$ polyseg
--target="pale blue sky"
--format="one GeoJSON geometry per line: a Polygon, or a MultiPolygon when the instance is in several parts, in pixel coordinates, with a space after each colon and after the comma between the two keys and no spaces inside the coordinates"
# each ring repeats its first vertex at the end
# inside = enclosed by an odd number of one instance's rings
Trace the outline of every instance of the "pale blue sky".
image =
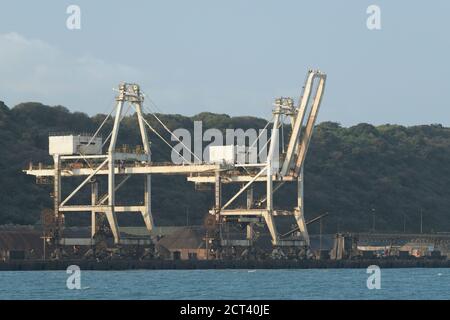
{"type": "Polygon", "coordinates": [[[0,15],[0,98],[10,106],[25,101],[40,101],[51,105],[62,104],[70,109],[92,114],[106,111],[111,105],[114,93],[110,90],[123,80],[138,82],[164,112],[191,115],[204,111],[240,115],[269,116],[273,98],[280,95],[298,97],[307,68],[319,68],[329,75],[319,121],[329,120],[351,125],[359,122],[413,124],[441,123],[450,126],[450,46],[449,42],[450,20],[450,1],[367,1],[363,0],[341,1],[263,1],[259,0],[199,1],[42,1],[2,1],[0,15]],[[70,31],[66,27],[66,8],[70,3],[81,6],[81,30],[70,31]],[[366,28],[366,9],[371,3],[381,7],[381,31],[371,31],[366,28]]]}

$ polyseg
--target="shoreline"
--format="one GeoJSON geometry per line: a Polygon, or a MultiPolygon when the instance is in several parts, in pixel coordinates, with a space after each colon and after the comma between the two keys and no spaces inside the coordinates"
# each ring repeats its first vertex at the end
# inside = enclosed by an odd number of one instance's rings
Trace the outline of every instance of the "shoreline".
{"type": "Polygon", "coordinates": [[[186,270],[231,269],[345,269],[366,268],[371,265],[376,265],[382,268],[450,268],[450,260],[422,259],[394,260],[371,259],[369,260],[306,260],[296,261],[274,260],[255,261],[253,260],[239,260],[235,261],[227,260],[149,260],[145,261],[133,260],[117,260],[107,261],[81,260],[39,261],[18,261],[0,262],[0,271],[29,271],[66,270],[69,265],[77,265],[83,270],[113,271],[128,270],[186,270]]]}

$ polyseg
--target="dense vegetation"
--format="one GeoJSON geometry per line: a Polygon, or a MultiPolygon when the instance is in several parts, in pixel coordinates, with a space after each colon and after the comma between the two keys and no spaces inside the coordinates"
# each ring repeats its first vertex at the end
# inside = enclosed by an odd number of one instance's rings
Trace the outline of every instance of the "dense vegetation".
{"type": "MultiPolygon", "coordinates": [[[[437,125],[428,125],[408,127],[396,125],[384,125],[376,127],[369,124],[361,124],[346,128],[330,121],[317,125],[305,165],[305,206],[308,220],[324,212],[331,214],[325,222],[326,231],[333,232],[340,230],[366,231],[372,228],[372,214],[376,216],[376,229],[380,231],[402,231],[406,220],[406,232],[418,232],[420,228],[420,212],[423,213],[423,232],[450,231],[450,129],[437,125]]],[[[36,103],[24,103],[10,109],[0,101],[0,223],[31,224],[38,223],[41,210],[46,207],[51,207],[50,188],[36,185],[33,177],[26,176],[21,172],[30,161],[52,163],[47,153],[49,132],[93,132],[103,120],[105,115],[90,117],[82,113],[72,113],[60,106],[51,107],[36,103]]],[[[160,224],[185,224],[187,212],[191,223],[200,223],[212,203],[212,193],[195,191],[193,184],[185,182],[184,177],[153,177],[153,203],[156,222],[160,224]]],[[[160,115],[170,129],[182,128],[193,129],[193,120],[203,120],[203,128],[262,128],[267,121],[251,117],[230,117],[226,115],[204,113],[191,117],[176,115],[160,115]]],[[[138,132],[132,115],[123,121],[121,144],[136,145],[138,141],[138,132]]],[[[153,160],[158,161],[169,161],[170,149],[152,134],[153,160]]],[[[282,187],[275,200],[283,202],[293,190],[288,187],[282,187]]],[[[133,188],[123,191],[122,196],[134,197],[142,183],[132,183],[133,188]]],[[[108,121],[105,130],[106,136],[112,126],[112,121],[108,121]]],[[[161,128],[150,115],[148,120],[157,128],[161,128]]],[[[137,222],[137,218],[129,219],[129,223],[137,222]]]]}

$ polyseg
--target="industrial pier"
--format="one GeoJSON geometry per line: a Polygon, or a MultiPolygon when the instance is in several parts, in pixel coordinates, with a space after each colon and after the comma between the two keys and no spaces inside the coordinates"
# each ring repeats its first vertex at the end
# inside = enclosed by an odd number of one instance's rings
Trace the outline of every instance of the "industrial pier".
{"type": "Polygon", "coordinates": [[[251,158],[260,135],[253,145],[210,146],[208,161],[188,161],[178,153],[183,160],[181,164],[153,162],[148,129],[174,149],[146,119],[145,115],[153,116],[162,128],[183,146],[184,154],[196,155],[176,137],[154,112],[147,110],[144,104],[146,97],[137,84],[123,83],[119,85],[115,106],[94,134],[49,134],[49,153],[53,159],[53,166],[30,165],[25,173],[36,177],[37,183],[52,184],[53,209],[45,210],[42,215],[42,231],[28,234],[43,245],[40,258],[37,249],[25,246],[23,251],[33,251],[33,255],[21,254],[19,249],[11,248],[1,254],[0,270],[59,269],[71,262],[83,265],[88,269],[159,268],[167,269],[188,268],[289,268],[362,267],[376,259],[377,263],[393,267],[422,266],[427,267],[448,265],[449,235],[440,237],[419,235],[421,245],[408,238],[399,241],[399,236],[342,234],[330,235],[324,246],[321,234],[319,248],[317,236],[308,234],[308,225],[327,217],[327,212],[306,222],[304,213],[303,192],[304,185],[303,172],[304,164],[325,89],[326,75],[319,70],[308,70],[298,103],[288,96],[275,99],[272,118],[263,129],[272,128],[270,137],[262,147],[268,152],[263,161],[257,156],[255,161],[239,161],[238,152],[246,159],[251,158]],[[206,215],[203,226],[186,228],[164,227],[155,224],[152,209],[152,175],[183,175],[199,189],[211,189],[214,195],[214,205],[206,215]],[[142,143],[137,151],[117,147],[121,124],[127,109],[134,109],[142,143]],[[116,194],[134,176],[141,177],[143,188],[142,200],[134,203],[117,198],[116,194]],[[65,214],[91,213],[91,227],[75,236],[68,236],[74,229],[65,225],[65,214]],[[296,184],[296,206],[287,209],[278,207],[273,196],[285,184],[296,184]],[[145,224],[143,230],[136,232],[118,224],[117,215],[125,212],[140,214],[145,224]],[[286,232],[282,232],[277,221],[281,218],[292,219],[293,226],[286,232]],[[109,118],[113,118],[113,129],[103,141],[101,131],[109,118]],[[239,190],[225,200],[223,189],[229,185],[239,185],[239,190]],[[290,125],[290,135],[280,148],[279,142],[285,123],[290,125]],[[246,196],[245,206],[240,205],[238,199],[246,196]],[[107,188],[102,190],[99,182],[105,180],[107,188]],[[229,230],[243,228],[240,234],[229,230]],[[63,185],[65,193],[70,188],[69,193],[63,197],[63,185]],[[82,198],[87,190],[90,196],[82,198]],[[74,187],[74,178],[79,180],[74,187]]]}
{"type": "MultiPolygon", "coordinates": [[[[44,236],[52,250],[59,250],[68,243],[63,237],[65,214],[83,212],[91,212],[91,241],[95,241],[99,230],[98,215],[105,217],[116,246],[152,244],[152,239],[122,238],[116,215],[126,211],[141,214],[149,234],[155,227],[151,203],[151,176],[156,174],[169,175],[186,175],[188,180],[197,185],[210,184],[214,186],[215,204],[205,219],[207,244],[210,258],[219,257],[221,253],[232,250],[246,250],[253,245],[255,227],[265,225],[270,235],[273,249],[282,254],[286,252],[306,256],[310,242],[304,214],[303,195],[303,167],[325,88],[326,75],[320,71],[309,69],[297,106],[292,98],[279,98],[274,101],[273,120],[266,125],[272,125],[271,137],[264,147],[268,150],[266,162],[242,163],[224,156],[229,148],[243,148],[248,155],[253,146],[227,146],[211,147],[210,152],[220,155],[208,163],[161,164],[152,162],[148,129],[163,139],[144,117],[144,96],[138,84],[121,83],[119,87],[114,114],[114,127],[104,142],[98,135],[107,118],[93,135],[58,135],[49,137],[49,152],[53,159],[53,167],[49,168],[30,166],[24,173],[36,176],[37,181],[52,179],[54,212],[47,212],[44,220],[48,230],[44,236]],[[142,153],[120,151],[116,146],[126,104],[135,110],[142,142],[142,153]],[[121,205],[116,198],[118,188],[126,188],[126,182],[133,175],[143,176],[144,204],[121,205]],[[297,187],[297,206],[289,210],[278,209],[272,195],[285,183],[295,183],[297,187]],[[279,158],[279,130],[286,120],[291,124],[291,132],[285,152],[279,158]],[[279,232],[276,221],[278,217],[292,217],[297,227],[284,235],[279,232]],[[74,177],[84,177],[83,181],[63,200],[61,191],[65,180],[74,177]],[[237,223],[246,225],[245,239],[238,238],[234,239],[226,232],[228,225],[237,223]],[[73,198],[90,184],[91,203],[71,204],[73,198]],[[227,184],[238,184],[242,187],[229,199],[223,199],[222,188],[227,184]],[[264,182],[266,191],[262,198],[254,199],[254,185],[264,182]],[[99,194],[98,180],[106,175],[108,188],[106,194],[99,194]],[[237,198],[245,193],[247,197],[246,208],[234,206],[237,198]],[[103,154],[103,148],[109,140],[107,152],[103,154]]],[[[157,118],[164,129],[174,136],[172,132],[157,118]]],[[[84,245],[80,242],[70,245],[84,245]]]]}

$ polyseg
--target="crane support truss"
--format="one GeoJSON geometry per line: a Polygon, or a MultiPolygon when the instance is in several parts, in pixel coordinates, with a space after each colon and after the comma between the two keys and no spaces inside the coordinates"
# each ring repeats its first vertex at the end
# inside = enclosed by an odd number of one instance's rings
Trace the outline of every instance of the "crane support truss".
{"type": "Polygon", "coordinates": [[[141,214],[149,231],[154,228],[154,224],[151,206],[151,174],[172,175],[187,175],[187,180],[199,184],[213,184],[215,188],[215,207],[209,212],[221,226],[231,218],[249,221],[247,228],[247,241],[238,240],[234,241],[221,239],[223,245],[252,244],[254,221],[264,221],[270,233],[274,246],[309,246],[309,237],[304,215],[303,196],[303,170],[304,162],[317,117],[325,86],[326,75],[319,71],[309,70],[297,107],[291,98],[280,98],[275,101],[273,128],[266,162],[245,166],[238,164],[185,164],[181,165],[152,163],[150,145],[146,125],[149,126],[143,115],[143,96],[138,85],[124,83],[119,86],[119,93],[116,99],[114,124],[110,137],[110,143],[106,154],[96,155],[53,155],[54,165],[46,168],[41,165],[37,168],[31,167],[24,173],[38,177],[54,177],[54,204],[55,218],[63,224],[65,212],[92,212],[92,238],[95,233],[96,213],[105,213],[116,244],[122,243],[116,214],[124,212],[136,212],[141,214]],[[124,106],[126,102],[135,108],[144,152],[142,154],[118,152],[116,147],[124,106]],[[132,175],[144,175],[144,204],[124,205],[116,204],[116,193],[132,175]],[[273,195],[283,184],[295,182],[297,186],[297,206],[290,210],[280,210],[275,207],[273,195]],[[297,225],[298,234],[287,239],[278,233],[275,217],[293,216],[297,225]],[[279,128],[284,125],[283,120],[286,116],[290,121],[292,130],[283,160],[276,158],[279,138],[279,128]],[[61,179],[78,176],[86,178],[61,202],[61,179]],[[91,183],[91,200],[89,204],[67,204],[87,183],[91,183]],[[225,202],[222,198],[222,184],[242,184],[241,189],[225,202]],[[108,176],[108,192],[100,196],[96,176],[108,176]],[[254,185],[258,183],[265,183],[265,196],[261,199],[254,199],[254,185]],[[246,192],[247,197],[246,208],[232,208],[238,198],[246,192]],[[64,164],[76,160],[89,161],[89,167],[75,167],[64,164]],[[122,177],[122,181],[116,184],[116,179],[122,177]]]}

